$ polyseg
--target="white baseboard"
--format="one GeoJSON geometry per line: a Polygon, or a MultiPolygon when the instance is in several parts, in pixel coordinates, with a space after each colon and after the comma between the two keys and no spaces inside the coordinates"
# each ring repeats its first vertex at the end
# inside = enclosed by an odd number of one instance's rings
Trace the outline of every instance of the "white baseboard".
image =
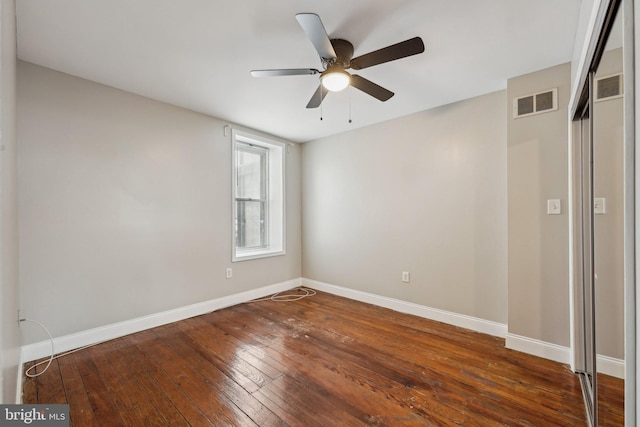
{"type": "MultiPolygon", "coordinates": [[[[507,339],[505,347],[562,363],[569,364],[571,356],[570,348],[517,335],[507,333],[507,325],[474,317],[446,311],[361,291],[351,289],[304,278],[299,278],[248,291],[142,317],[112,324],[60,337],[54,339],[55,352],[60,353],[138,332],[155,327],[196,316],[303,285],[325,292],[433,320],[507,339]]],[[[16,402],[21,403],[22,393],[23,363],[49,356],[51,351],[51,345],[48,340],[22,346],[21,351],[21,362],[18,370],[16,402]]],[[[624,378],[625,365],[623,360],[598,355],[597,362],[599,372],[619,378],[624,378]]]]}
{"type": "Polygon", "coordinates": [[[506,337],[506,342],[505,344],[507,348],[548,359],[565,364],[570,364],[571,360],[571,349],[567,347],[534,339],[514,334],[508,333],[506,337]]]}
{"type": "MultiPolygon", "coordinates": [[[[207,313],[220,309],[293,288],[301,285],[301,278],[291,280],[219,298],[214,299],[167,311],[99,327],[60,337],[54,339],[54,347],[56,354],[138,332],[155,327],[207,313]]],[[[49,356],[51,352],[51,342],[47,340],[22,346],[21,351],[21,365],[26,362],[49,356]]]]}
{"type": "MultiPolygon", "coordinates": [[[[571,349],[566,347],[522,336],[507,333],[507,325],[416,304],[321,282],[306,278],[302,278],[302,284],[321,291],[380,306],[401,312],[411,314],[428,319],[438,321],[506,339],[506,347],[515,350],[541,357],[565,364],[570,364],[571,358],[571,349]]],[[[597,355],[597,364],[599,372],[619,378],[624,378],[624,361],[601,355],[597,355]]]]}
{"type": "MultiPolygon", "coordinates": [[[[508,333],[506,337],[506,347],[515,350],[552,360],[560,363],[567,364],[571,364],[571,349],[567,347],[513,334],[508,333]]],[[[625,362],[622,360],[598,354],[596,360],[598,372],[618,378],[624,379],[625,369],[625,362]]]]}
{"type": "Polygon", "coordinates": [[[15,401],[16,404],[22,404],[23,402],[23,396],[22,392],[23,384],[23,363],[21,359],[17,370],[17,376],[16,383],[17,385],[15,401]]]}
{"type": "Polygon", "coordinates": [[[598,355],[596,360],[598,372],[618,378],[623,379],[625,378],[625,361],[620,359],[613,358],[608,356],[598,355]]]}
{"type": "Polygon", "coordinates": [[[391,309],[396,311],[414,315],[428,319],[437,321],[483,333],[503,338],[507,335],[507,326],[503,324],[474,317],[446,311],[374,294],[325,283],[309,279],[302,278],[303,285],[322,291],[329,293],[391,309]]]}

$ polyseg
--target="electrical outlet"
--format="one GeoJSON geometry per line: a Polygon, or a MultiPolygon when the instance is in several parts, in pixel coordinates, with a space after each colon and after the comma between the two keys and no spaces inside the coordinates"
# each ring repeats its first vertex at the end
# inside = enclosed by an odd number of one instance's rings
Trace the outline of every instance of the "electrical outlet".
{"type": "Polygon", "coordinates": [[[226,271],[226,278],[228,279],[232,278],[233,275],[232,268],[227,268],[226,271]]]}
{"type": "Polygon", "coordinates": [[[410,273],[408,272],[402,272],[402,282],[407,283],[411,282],[410,281],[410,273]]]}

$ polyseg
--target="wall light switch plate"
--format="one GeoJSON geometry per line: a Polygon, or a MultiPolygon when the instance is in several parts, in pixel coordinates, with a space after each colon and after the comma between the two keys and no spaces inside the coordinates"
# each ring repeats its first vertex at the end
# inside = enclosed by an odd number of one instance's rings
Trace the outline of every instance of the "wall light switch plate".
{"type": "Polygon", "coordinates": [[[407,283],[411,282],[410,281],[410,273],[408,272],[402,272],[402,282],[407,283]]]}
{"type": "Polygon", "coordinates": [[[595,198],[594,201],[594,213],[597,214],[606,214],[606,199],[604,198],[595,198]]]}
{"type": "Polygon", "coordinates": [[[559,199],[551,199],[547,200],[547,214],[552,215],[556,215],[561,214],[561,200],[559,199]]]}

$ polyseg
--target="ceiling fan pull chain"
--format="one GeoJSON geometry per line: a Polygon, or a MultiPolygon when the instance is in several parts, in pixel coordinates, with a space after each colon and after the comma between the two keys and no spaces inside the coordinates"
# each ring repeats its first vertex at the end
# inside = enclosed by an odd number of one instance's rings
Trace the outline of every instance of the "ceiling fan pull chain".
{"type": "MultiPolygon", "coordinates": [[[[320,121],[323,121],[323,107],[321,102],[320,107],[320,121]]],[[[324,90],[323,86],[321,84],[320,88],[321,92],[321,99],[323,99],[322,93],[324,90]]]]}
{"type": "Polygon", "coordinates": [[[348,123],[352,124],[352,99],[351,90],[349,93],[349,118],[348,123]]]}

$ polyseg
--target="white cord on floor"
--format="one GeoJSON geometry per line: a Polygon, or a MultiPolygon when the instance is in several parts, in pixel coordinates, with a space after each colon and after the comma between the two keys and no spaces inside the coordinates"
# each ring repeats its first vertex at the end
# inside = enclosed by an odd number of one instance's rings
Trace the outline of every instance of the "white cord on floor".
{"type": "MultiPolygon", "coordinates": [[[[48,336],[51,343],[51,355],[48,359],[37,363],[32,366],[25,371],[25,375],[30,378],[35,378],[45,373],[48,369],[53,361],[53,360],[99,344],[105,341],[88,345],[56,355],[54,345],[54,340],[49,330],[43,324],[38,321],[26,318],[22,318],[19,322],[31,322],[36,324],[44,330],[48,336]],[[30,373],[37,367],[46,363],[46,366],[42,371],[35,374],[30,373]]],[[[304,298],[316,295],[316,291],[312,289],[304,287],[299,287],[284,291],[279,292],[267,297],[253,300],[246,302],[249,303],[264,301],[287,302],[292,302],[300,300],[304,298]]]]}
{"type": "Polygon", "coordinates": [[[47,328],[41,323],[35,320],[24,318],[19,320],[22,322],[31,322],[36,324],[40,326],[47,334],[50,340],[51,344],[51,356],[46,360],[37,363],[32,366],[25,371],[25,375],[30,378],[35,378],[45,373],[51,365],[52,361],[59,358],[76,352],[96,345],[101,343],[105,341],[102,341],[97,343],[91,344],[72,350],[56,355],[54,348],[54,340],[51,334],[47,328]],[[29,373],[33,370],[39,366],[44,364],[46,363],[45,367],[42,371],[35,374],[29,373]]]}
{"type": "Polygon", "coordinates": [[[26,376],[30,378],[34,378],[42,374],[47,371],[52,362],[54,358],[55,351],[54,350],[54,341],[52,336],[48,329],[41,323],[35,320],[25,318],[20,320],[20,322],[29,322],[34,323],[38,325],[45,331],[49,338],[51,345],[51,354],[50,358],[46,361],[40,362],[38,364],[34,365],[28,369],[25,373],[26,376]],[[35,374],[30,374],[30,371],[36,367],[44,363],[48,363],[47,364],[43,371],[39,373],[35,374]]]}
{"type": "Polygon", "coordinates": [[[308,297],[316,295],[316,291],[312,289],[304,287],[298,287],[286,291],[282,291],[267,297],[262,298],[249,301],[246,303],[250,303],[262,301],[291,302],[297,301],[302,299],[308,297]],[[293,292],[303,292],[301,293],[291,293],[293,292]]]}

